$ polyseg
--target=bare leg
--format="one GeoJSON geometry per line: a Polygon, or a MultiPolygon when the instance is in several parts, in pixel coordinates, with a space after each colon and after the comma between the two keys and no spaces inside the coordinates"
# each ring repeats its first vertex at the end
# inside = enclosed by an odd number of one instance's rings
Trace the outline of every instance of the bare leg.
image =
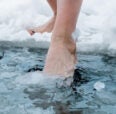
{"type": "Polygon", "coordinates": [[[42,26],[31,29],[26,30],[31,34],[29,35],[33,35],[35,33],[40,33],[47,32],[51,32],[53,29],[56,17],[57,11],[57,0],[47,0],[49,4],[50,5],[52,10],[53,10],[53,16],[48,22],[43,25],[42,26]]]}
{"type": "Polygon", "coordinates": [[[54,15],[58,14],[57,13],[57,0],[47,0],[53,11],[54,15]]]}
{"type": "Polygon", "coordinates": [[[82,0],[57,0],[57,15],[53,31],[51,43],[46,60],[46,63],[44,68],[44,72],[51,75],[56,75],[69,76],[73,75],[74,71],[74,67],[76,62],[76,44],[72,38],[72,34],[74,31],[76,26],[77,18],[79,14],[80,9],[82,2],[82,0]]]}

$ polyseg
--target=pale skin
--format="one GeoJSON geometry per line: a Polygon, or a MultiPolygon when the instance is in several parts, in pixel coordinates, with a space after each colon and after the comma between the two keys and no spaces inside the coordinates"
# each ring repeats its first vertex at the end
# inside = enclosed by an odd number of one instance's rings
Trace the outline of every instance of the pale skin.
{"type": "Polygon", "coordinates": [[[35,33],[41,33],[48,32],[52,32],[55,22],[57,13],[57,0],[47,0],[53,12],[53,17],[47,22],[43,25],[32,29],[28,29],[28,32],[31,34],[29,35],[33,35],[35,33]]]}
{"type": "Polygon", "coordinates": [[[72,36],[72,34],[74,31],[75,30],[77,21],[81,6],[82,2],[82,0],[48,0],[48,2],[50,5],[53,11],[53,18],[52,18],[45,24],[44,25],[37,28],[27,30],[32,35],[37,32],[41,33],[46,32],[52,32],[51,42],[50,45],[46,59],[44,68],[43,72],[47,74],[52,75],[68,76],[72,76],[74,72],[74,68],[76,63],[76,44],[73,39],[72,36]]]}

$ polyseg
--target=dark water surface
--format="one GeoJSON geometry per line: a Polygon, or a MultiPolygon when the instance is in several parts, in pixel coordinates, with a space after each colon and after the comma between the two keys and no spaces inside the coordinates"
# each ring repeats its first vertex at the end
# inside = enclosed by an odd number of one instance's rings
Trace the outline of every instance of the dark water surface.
{"type": "Polygon", "coordinates": [[[76,87],[77,91],[77,94],[75,94],[71,87],[67,85],[72,78],[66,79],[48,77],[44,76],[41,72],[34,70],[42,70],[47,50],[43,49],[33,48],[11,47],[2,45],[0,48],[0,114],[116,114],[116,57],[111,57],[107,55],[85,54],[79,53],[78,58],[79,64],[77,66],[81,75],[82,80],[78,82],[76,87]],[[94,84],[99,81],[103,82],[106,85],[104,90],[98,91],[94,90],[94,84]]]}

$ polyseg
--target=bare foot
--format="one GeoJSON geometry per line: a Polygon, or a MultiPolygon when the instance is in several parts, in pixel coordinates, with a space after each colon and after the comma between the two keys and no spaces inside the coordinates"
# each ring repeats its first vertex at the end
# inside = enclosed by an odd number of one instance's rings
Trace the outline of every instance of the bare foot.
{"type": "Polygon", "coordinates": [[[32,29],[27,29],[28,33],[31,35],[35,34],[35,31],[32,29]]]}
{"type": "Polygon", "coordinates": [[[57,38],[59,39],[52,40],[51,43],[48,53],[46,60],[46,63],[44,69],[44,73],[51,75],[59,75],[67,77],[68,76],[72,76],[74,72],[74,68],[76,63],[76,44],[71,37],[69,40],[65,41],[65,39],[61,41],[62,40],[58,40],[61,38],[57,38]]]}
{"type": "Polygon", "coordinates": [[[48,21],[48,22],[43,25],[42,26],[31,29],[26,30],[28,31],[30,35],[33,35],[35,33],[41,33],[46,32],[50,32],[54,29],[53,28],[55,21],[56,17],[55,16],[48,21]]]}

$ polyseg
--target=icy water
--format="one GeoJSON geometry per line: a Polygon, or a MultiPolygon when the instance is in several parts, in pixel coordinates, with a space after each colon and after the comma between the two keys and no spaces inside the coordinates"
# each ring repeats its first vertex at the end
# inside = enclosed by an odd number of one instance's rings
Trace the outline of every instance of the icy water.
{"type": "Polygon", "coordinates": [[[79,63],[77,67],[81,77],[80,81],[78,81],[76,85],[77,92],[76,94],[70,86],[69,82],[73,77],[66,79],[55,77],[49,77],[42,74],[41,71],[44,65],[44,62],[47,51],[46,49],[34,48],[28,48],[12,46],[7,44],[8,45],[1,45],[0,48],[0,114],[116,114],[116,58],[111,56],[103,55],[79,53],[78,58],[79,63]],[[94,90],[94,84],[99,81],[105,84],[105,88],[100,91],[94,90]]]}
{"type": "Polygon", "coordinates": [[[83,0],[83,4],[77,24],[76,31],[80,30],[79,31],[79,36],[76,32],[74,36],[78,37],[78,60],[79,62],[77,66],[78,71],[75,76],[72,86],[70,88],[70,82],[74,79],[72,78],[65,79],[58,77],[49,77],[42,74],[41,70],[43,69],[45,57],[48,49],[51,37],[51,34],[47,33],[41,34],[35,34],[34,36],[30,36],[25,29],[30,28],[37,27],[41,25],[51,18],[52,12],[46,1],[47,0],[0,0],[0,64],[0,114],[116,114],[116,20],[116,0],[110,0],[110,2],[105,0],[83,0]],[[99,91],[100,82],[103,87],[105,83],[105,88],[99,91]],[[93,89],[97,87],[97,90],[93,89]],[[47,49],[40,49],[45,48],[47,49]]]}

